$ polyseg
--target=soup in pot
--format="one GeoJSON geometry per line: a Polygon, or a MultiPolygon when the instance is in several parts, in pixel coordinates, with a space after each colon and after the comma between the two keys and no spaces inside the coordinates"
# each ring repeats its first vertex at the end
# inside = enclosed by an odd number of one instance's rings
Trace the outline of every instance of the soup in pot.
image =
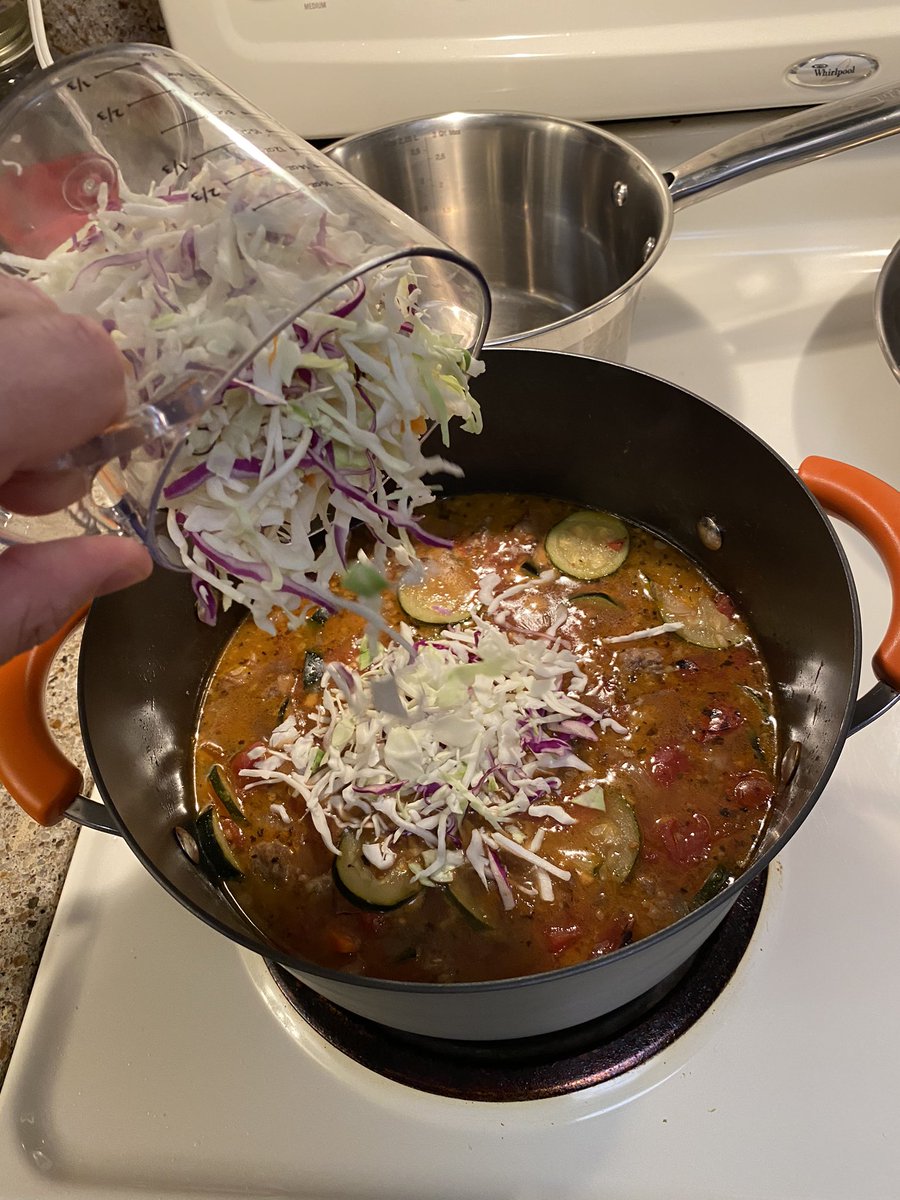
{"type": "Polygon", "coordinates": [[[205,863],[269,942],[322,966],[384,979],[453,982],[515,977],[571,965],[604,955],[668,926],[714,895],[747,864],[764,827],[774,794],[777,730],[769,676],[750,629],[732,602],[680,551],[646,530],[608,514],[541,497],[485,494],[449,497],[432,504],[422,522],[434,544],[422,545],[419,568],[396,569],[380,611],[401,640],[377,639],[357,614],[315,610],[299,628],[268,635],[247,619],[236,631],[216,667],[203,701],[196,741],[197,838],[205,863]]]}

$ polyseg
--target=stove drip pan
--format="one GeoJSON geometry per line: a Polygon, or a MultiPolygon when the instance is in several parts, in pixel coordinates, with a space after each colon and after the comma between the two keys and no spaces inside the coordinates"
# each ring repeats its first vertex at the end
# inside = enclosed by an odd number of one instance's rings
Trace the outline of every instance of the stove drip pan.
{"type": "Polygon", "coordinates": [[[649,992],[603,1017],[551,1035],[498,1042],[469,1042],[435,1039],[394,1030],[354,1015],[330,1003],[272,962],[267,964],[283,994],[301,1016],[328,1043],[361,1064],[384,1077],[422,1091],[473,1101],[502,1102],[542,1099],[588,1088],[622,1075],[664,1049],[698,1020],[727,985],[743,956],[755,928],[765,892],[765,871],[744,889],[719,927],[692,959],[649,992]]]}

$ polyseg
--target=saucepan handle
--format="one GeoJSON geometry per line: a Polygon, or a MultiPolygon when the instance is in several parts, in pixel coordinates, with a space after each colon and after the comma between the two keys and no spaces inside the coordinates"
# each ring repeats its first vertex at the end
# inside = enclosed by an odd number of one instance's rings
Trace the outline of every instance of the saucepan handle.
{"type": "Polygon", "coordinates": [[[879,716],[900,697],[900,491],[862,469],[831,459],[813,456],[803,460],[798,475],[825,510],[846,520],[861,532],[875,547],[886,568],[892,590],[892,608],[887,630],[873,658],[873,667],[879,682],[858,700],[850,732],[854,732],[879,716]]]}
{"type": "Polygon", "coordinates": [[[666,175],[673,204],[679,209],[752,180],[897,133],[900,128],[900,85],[894,83],[888,87],[842,98],[801,110],[738,135],[671,169],[666,175]]]}
{"type": "Polygon", "coordinates": [[[108,832],[119,832],[107,809],[101,804],[82,795],[84,780],[80,770],[67,759],[50,732],[44,709],[45,684],[55,655],[70,634],[85,617],[87,608],[72,616],[61,629],[44,643],[0,666],[0,781],[26,813],[41,825],[50,826],[67,816],[82,824],[108,832]]]}

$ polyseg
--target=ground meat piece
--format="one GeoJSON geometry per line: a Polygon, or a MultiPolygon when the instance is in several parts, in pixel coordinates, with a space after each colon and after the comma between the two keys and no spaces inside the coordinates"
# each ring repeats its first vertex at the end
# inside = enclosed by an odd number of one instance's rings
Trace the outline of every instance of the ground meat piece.
{"type": "Polygon", "coordinates": [[[619,652],[617,658],[617,664],[622,672],[633,682],[642,674],[648,674],[654,676],[662,676],[665,670],[665,661],[661,652],[653,646],[628,646],[619,652]]]}
{"type": "Polygon", "coordinates": [[[257,842],[252,846],[249,855],[254,875],[273,885],[283,885],[289,882],[296,884],[302,882],[303,873],[298,869],[292,849],[284,843],[266,840],[257,842]]]}

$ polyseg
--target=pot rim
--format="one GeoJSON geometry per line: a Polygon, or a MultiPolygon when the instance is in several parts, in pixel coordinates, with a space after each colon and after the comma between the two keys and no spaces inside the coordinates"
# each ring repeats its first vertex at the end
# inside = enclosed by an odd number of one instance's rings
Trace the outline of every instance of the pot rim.
{"type": "Polygon", "coordinates": [[[874,297],[874,307],[876,332],[880,348],[887,364],[896,378],[900,381],[900,349],[896,333],[897,319],[895,312],[891,310],[891,302],[896,301],[898,287],[897,276],[900,271],[900,242],[898,240],[887,255],[879,271],[874,297]]]}
{"type": "MultiPolygon", "coordinates": [[[[827,514],[795,471],[777,451],[741,421],[695,393],[661,377],[619,363],[603,363],[607,367],[646,378],[677,391],[737,426],[791,475],[822,522],[842,568],[851,610],[853,629],[853,661],[847,684],[847,697],[833,746],[816,782],[788,826],[770,846],[716,896],[659,931],[608,954],[567,967],[503,979],[447,983],[424,983],[353,975],[314,964],[265,943],[262,933],[256,941],[219,921],[183,895],[140,846],[120,817],[114,800],[106,788],[87,728],[83,657],[79,661],[77,684],[78,711],[85,752],[95,783],[118,831],[141,863],[164,889],[193,915],[235,943],[300,975],[322,978],[351,987],[438,996],[504,991],[577,976],[614,963],[619,963],[662,943],[719,908],[734,903],[740,891],[763,871],[783,849],[809,815],[834,770],[852,726],[859,685],[862,651],[861,617],[856,588],[847,555],[827,514]]],[[[561,357],[599,361],[592,356],[538,348],[495,347],[498,352],[561,357]]],[[[85,637],[99,619],[92,607],[85,623],[85,637]]],[[[234,904],[235,908],[250,925],[250,918],[234,904]]],[[[198,690],[204,689],[207,678],[198,681],[198,690]]]]}
{"type": "Polygon", "coordinates": [[[602,127],[573,119],[529,111],[480,109],[428,114],[403,121],[394,122],[340,139],[325,148],[324,153],[333,158],[333,152],[414,128],[461,122],[479,125],[488,124],[499,118],[522,125],[558,125],[577,131],[590,140],[613,144],[644,167],[657,189],[661,202],[663,219],[653,248],[640,268],[615,289],[592,304],[553,322],[487,341],[484,348],[520,348],[518,344],[524,340],[549,335],[596,314],[638,287],[659,259],[670,239],[673,227],[675,209],[669,187],[663,174],[645,155],[630,143],[602,127]]]}

